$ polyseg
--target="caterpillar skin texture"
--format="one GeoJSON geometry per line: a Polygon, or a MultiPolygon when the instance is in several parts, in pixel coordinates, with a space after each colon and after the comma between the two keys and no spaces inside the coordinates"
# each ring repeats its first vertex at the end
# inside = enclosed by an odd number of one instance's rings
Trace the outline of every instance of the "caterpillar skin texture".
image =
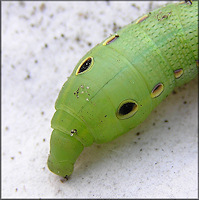
{"type": "Polygon", "coordinates": [[[72,174],[75,162],[78,157],[85,147],[92,145],[94,143],[103,143],[111,141],[121,135],[143,122],[155,107],[176,87],[188,82],[198,75],[198,1],[191,2],[182,2],[175,4],[170,4],[147,14],[120,30],[115,34],[105,40],[89,51],[78,63],[70,77],[64,84],[60,92],[57,100],[55,106],[56,111],[52,119],[51,124],[53,129],[50,142],[50,153],[48,159],[48,168],[54,173],[61,176],[66,177],[72,174]]]}

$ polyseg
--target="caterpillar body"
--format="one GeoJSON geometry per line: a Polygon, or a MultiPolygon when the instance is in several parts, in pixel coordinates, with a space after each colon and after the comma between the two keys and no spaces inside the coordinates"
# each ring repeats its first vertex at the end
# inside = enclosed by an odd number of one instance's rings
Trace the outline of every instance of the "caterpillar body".
{"type": "Polygon", "coordinates": [[[126,26],[89,51],[77,64],[73,72],[62,88],[55,104],[56,111],[52,119],[51,124],[53,129],[50,142],[50,152],[47,163],[50,170],[54,173],[61,176],[66,177],[72,174],[75,162],[78,157],[85,147],[92,145],[94,143],[103,143],[108,142],[125,133],[139,124],[144,121],[154,108],[176,87],[188,82],[198,75],[198,1],[186,1],[175,4],[171,4],[151,12],[126,26]]]}

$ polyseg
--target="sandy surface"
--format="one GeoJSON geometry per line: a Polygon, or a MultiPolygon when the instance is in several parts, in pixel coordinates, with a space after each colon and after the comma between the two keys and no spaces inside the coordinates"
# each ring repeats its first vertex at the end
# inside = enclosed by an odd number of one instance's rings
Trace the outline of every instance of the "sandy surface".
{"type": "Polygon", "coordinates": [[[2,179],[2,198],[9,198],[64,198],[146,198],[192,198],[197,197],[197,129],[198,93],[197,87],[198,83],[196,79],[176,90],[177,94],[172,94],[154,110],[146,121],[135,129],[113,141],[107,144],[99,145],[95,144],[85,149],[77,161],[74,172],[70,179],[66,181],[50,172],[46,165],[49,149],[49,143],[51,131],[50,122],[54,112],[54,103],[62,86],[80,58],[89,50],[119,28],[129,23],[149,10],[157,7],[165,2],[78,2],[13,2],[2,2],[2,137],[2,179]]]}

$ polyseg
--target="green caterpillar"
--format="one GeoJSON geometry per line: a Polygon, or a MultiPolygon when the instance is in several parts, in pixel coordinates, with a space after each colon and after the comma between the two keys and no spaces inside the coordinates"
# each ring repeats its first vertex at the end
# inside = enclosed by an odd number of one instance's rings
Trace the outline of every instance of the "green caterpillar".
{"type": "Polygon", "coordinates": [[[188,82],[198,75],[198,2],[185,1],[175,4],[170,4],[147,14],[122,29],[92,49],[80,60],[69,78],[62,87],[55,105],[56,111],[52,119],[51,124],[53,129],[50,142],[50,153],[48,159],[48,168],[54,173],[61,176],[66,177],[72,174],[75,162],[78,157],[85,147],[92,145],[94,143],[103,143],[108,142],[125,133],[139,124],[144,121],[154,108],[176,87],[188,82]]]}

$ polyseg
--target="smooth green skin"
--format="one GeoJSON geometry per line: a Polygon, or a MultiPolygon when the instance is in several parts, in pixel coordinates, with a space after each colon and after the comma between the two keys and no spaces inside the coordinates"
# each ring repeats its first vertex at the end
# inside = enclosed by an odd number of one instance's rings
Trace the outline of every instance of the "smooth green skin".
{"type": "Polygon", "coordinates": [[[48,160],[48,166],[51,171],[56,174],[64,177],[70,175],[73,171],[73,167],[76,160],[84,147],[89,146],[93,143],[103,143],[108,142],[125,133],[140,124],[163,99],[176,87],[188,82],[196,76],[198,72],[196,64],[196,60],[198,60],[198,2],[194,2],[191,6],[185,3],[171,4],[163,8],[153,11],[148,18],[139,23],[131,23],[116,33],[120,36],[115,41],[105,46],[102,45],[104,41],[88,52],[78,63],[69,79],[64,84],[55,105],[56,110],[51,123],[53,130],[50,143],[50,154],[48,160]],[[120,103],[127,99],[135,100],[138,104],[138,111],[130,118],[121,120],[116,117],[116,112],[120,103]],[[82,74],[76,75],[76,71],[81,62],[90,55],[94,58],[94,64],[90,70],[82,74]],[[151,98],[150,94],[152,90],[159,82],[164,83],[164,89],[160,96],[155,98],[151,98]],[[175,79],[173,70],[183,68],[184,73],[179,79],[175,79]],[[71,129],[76,129],[77,133],[70,137],[71,129]],[[79,89],[79,99],[73,94],[79,89]],[[82,84],[84,88],[80,88],[82,84]]]}

